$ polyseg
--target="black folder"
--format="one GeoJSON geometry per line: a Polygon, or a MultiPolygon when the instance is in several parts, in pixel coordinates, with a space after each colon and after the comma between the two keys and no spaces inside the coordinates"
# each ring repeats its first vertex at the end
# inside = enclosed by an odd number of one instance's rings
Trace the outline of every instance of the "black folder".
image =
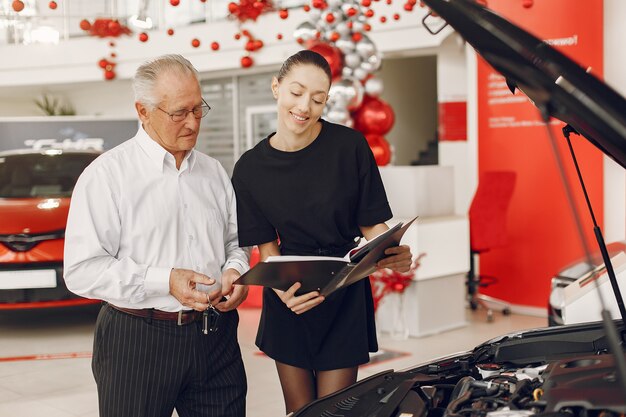
{"type": "Polygon", "coordinates": [[[246,285],[260,285],[285,291],[298,281],[303,284],[296,294],[302,294],[314,291],[319,291],[320,295],[327,296],[333,292],[367,277],[376,270],[376,263],[385,257],[384,251],[390,247],[399,245],[403,235],[409,227],[417,218],[416,217],[406,223],[399,223],[362,246],[351,250],[344,258],[313,256],[283,256],[269,257],[265,262],[260,262],[238,279],[235,283],[246,285]]]}

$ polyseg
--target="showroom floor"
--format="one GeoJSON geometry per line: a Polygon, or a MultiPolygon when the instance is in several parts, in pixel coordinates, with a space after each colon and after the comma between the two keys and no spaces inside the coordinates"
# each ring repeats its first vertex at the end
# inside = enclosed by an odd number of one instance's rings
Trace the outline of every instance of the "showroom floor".
{"type": "MultiPolygon", "coordinates": [[[[96,390],[90,367],[93,331],[98,305],[68,309],[51,309],[36,311],[0,311],[0,416],[45,417],[94,417],[98,416],[96,390]]],[[[362,368],[359,374],[360,379],[390,368],[398,370],[444,355],[468,349],[495,336],[515,330],[545,326],[546,319],[519,315],[503,316],[498,313],[493,323],[487,323],[484,311],[467,311],[467,326],[433,336],[403,340],[394,340],[382,333],[379,340],[383,353],[373,358],[380,363],[370,364],[362,368]]],[[[255,309],[241,310],[240,342],[247,371],[249,390],[247,401],[248,417],[271,417],[284,415],[281,393],[273,362],[259,353],[253,343],[260,311],[255,309]]]]}

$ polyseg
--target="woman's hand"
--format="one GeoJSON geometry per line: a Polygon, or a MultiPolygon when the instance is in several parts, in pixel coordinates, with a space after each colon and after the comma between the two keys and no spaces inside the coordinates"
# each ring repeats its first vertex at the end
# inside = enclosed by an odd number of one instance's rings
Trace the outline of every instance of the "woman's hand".
{"type": "Polygon", "coordinates": [[[400,273],[409,272],[412,262],[412,254],[408,245],[402,245],[400,246],[391,247],[385,250],[386,257],[379,261],[376,265],[378,269],[388,268],[400,273]]]}
{"type": "Polygon", "coordinates": [[[324,301],[324,297],[319,295],[319,292],[315,291],[298,296],[295,295],[296,291],[301,287],[301,283],[297,282],[286,291],[273,289],[287,307],[297,314],[301,314],[315,307],[324,301]]]}

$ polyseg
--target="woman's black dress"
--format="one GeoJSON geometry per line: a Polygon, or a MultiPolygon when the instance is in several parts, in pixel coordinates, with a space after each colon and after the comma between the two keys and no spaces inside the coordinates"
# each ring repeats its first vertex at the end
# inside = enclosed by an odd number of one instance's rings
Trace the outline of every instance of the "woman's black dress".
{"type": "MultiPolygon", "coordinates": [[[[354,130],[322,120],[322,131],[308,147],[295,152],[285,152],[272,148],[269,142],[270,135],[241,157],[234,168],[233,183],[237,196],[238,228],[240,246],[250,246],[269,242],[279,238],[282,255],[305,255],[344,256],[356,243],[361,235],[359,225],[366,226],[374,225],[390,219],[392,215],[376,163],[363,135],[354,130]]],[[[373,303],[369,279],[365,279],[332,294],[323,303],[300,315],[295,314],[287,308],[273,290],[265,288],[263,294],[263,307],[256,342],[257,346],[270,357],[280,362],[305,369],[330,370],[356,366],[368,362],[369,352],[377,351],[373,303]]]]}

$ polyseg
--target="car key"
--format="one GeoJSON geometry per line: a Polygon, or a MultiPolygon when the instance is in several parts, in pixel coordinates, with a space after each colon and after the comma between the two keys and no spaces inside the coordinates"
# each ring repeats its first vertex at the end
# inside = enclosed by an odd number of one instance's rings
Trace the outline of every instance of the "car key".
{"type": "Polygon", "coordinates": [[[221,313],[217,310],[212,305],[208,305],[210,306],[203,312],[203,328],[202,333],[207,334],[210,332],[216,332],[218,329],[218,323],[221,313]]]}

